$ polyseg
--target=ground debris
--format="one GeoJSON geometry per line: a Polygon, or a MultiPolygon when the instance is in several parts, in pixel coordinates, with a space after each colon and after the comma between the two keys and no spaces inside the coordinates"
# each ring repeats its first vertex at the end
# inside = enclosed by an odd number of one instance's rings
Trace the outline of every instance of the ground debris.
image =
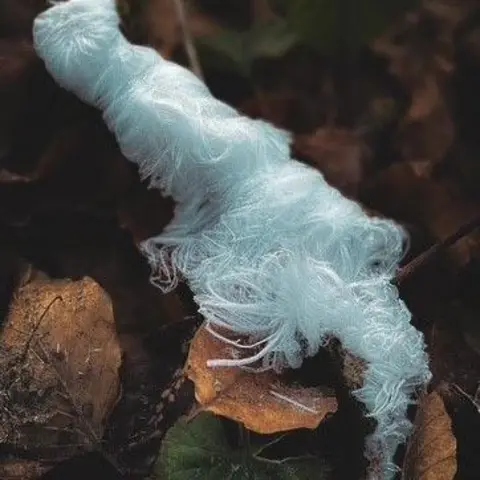
{"type": "Polygon", "coordinates": [[[299,386],[290,386],[282,382],[281,378],[270,372],[258,373],[238,368],[214,368],[207,366],[207,361],[214,358],[230,358],[241,353],[239,349],[224,343],[210,334],[205,328],[200,328],[192,341],[186,367],[186,375],[195,383],[195,396],[202,409],[230,418],[245,425],[247,429],[263,434],[268,434],[302,428],[315,429],[325,417],[337,411],[337,402],[333,394],[324,392],[318,388],[307,388],[299,386]]]}
{"type": "MultiPolygon", "coordinates": [[[[97,450],[100,446],[106,421],[119,396],[119,369],[121,361],[121,353],[115,330],[111,301],[103,289],[89,277],[78,281],[37,278],[16,290],[1,336],[2,345],[0,387],[0,443],[21,458],[25,452],[36,455],[40,462],[51,465],[86,450],[97,450]]],[[[2,468],[12,468],[9,460],[2,462],[2,468]]]]}

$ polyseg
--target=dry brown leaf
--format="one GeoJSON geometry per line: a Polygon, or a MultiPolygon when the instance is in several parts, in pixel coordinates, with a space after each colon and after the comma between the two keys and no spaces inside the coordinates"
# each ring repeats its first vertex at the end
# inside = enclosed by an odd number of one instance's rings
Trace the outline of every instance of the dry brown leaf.
{"type": "Polygon", "coordinates": [[[360,136],[349,130],[337,128],[320,128],[310,135],[297,135],[295,139],[294,148],[295,153],[307,159],[307,161],[322,172],[329,183],[345,193],[350,194],[355,194],[364,176],[365,166],[369,158],[369,149],[360,136]]]}
{"type": "Polygon", "coordinates": [[[240,106],[241,113],[253,118],[260,118],[269,122],[281,128],[287,128],[290,120],[295,103],[299,103],[298,94],[296,97],[295,92],[291,91],[286,88],[280,88],[278,89],[269,91],[259,90],[256,92],[255,96],[244,101],[240,106]]]}
{"type": "Polygon", "coordinates": [[[432,113],[436,107],[438,103],[442,101],[441,97],[442,93],[434,75],[430,74],[423,79],[423,83],[418,85],[415,94],[412,98],[411,104],[406,116],[408,121],[414,122],[416,121],[420,121],[432,113]]]}
{"type": "Polygon", "coordinates": [[[428,161],[435,163],[442,161],[452,145],[455,137],[454,124],[444,98],[440,94],[437,86],[432,86],[430,90],[427,86],[421,86],[412,97],[412,103],[405,116],[401,122],[395,136],[395,145],[402,158],[408,161],[428,161]],[[433,103],[435,97],[439,99],[437,103],[433,103]]]}
{"type": "Polygon", "coordinates": [[[364,375],[367,368],[366,362],[353,354],[343,347],[340,341],[332,337],[328,342],[325,347],[331,357],[338,365],[338,367],[342,373],[343,379],[350,391],[353,391],[361,388],[364,383],[364,375]]]}
{"type": "Polygon", "coordinates": [[[388,59],[390,73],[400,81],[410,99],[410,104],[399,126],[395,142],[402,158],[409,161],[428,160],[434,163],[443,160],[447,152],[452,145],[455,137],[454,124],[447,99],[449,90],[449,79],[455,69],[455,35],[457,27],[468,15],[472,6],[470,2],[451,2],[447,0],[425,0],[421,9],[408,15],[384,35],[376,39],[373,46],[374,51],[388,59]]]}
{"type": "Polygon", "coordinates": [[[463,0],[459,1],[455,0],[423,0],[422,4],[425,11],[431,13],[432,16],[445,23],[451,26],[452,28],[458,25],[472,10],[476,6],[477,0],[463,0]]]}
{"type": "MultiPolygon", "coordinates": [[[[362,199],[371,207],[381,209],[382,213],[403,222],[412,224],[422,228],[437,242],[441,242],[455,233],[463,226],[473,221],[478,215],[478,207],[465,197],[463,193],[457,186],[446,180],[428,178],[425,167],[426,163],[410,162],[394,164],[371,181],[362,194],[362,199]]],[[[477,233],[463,238],[453,246],[448,249],[449,258],[458,266],[466,265],[475,256],[480,240],[477,233]]]]}
{"type": "Polygon", "coordinates": [[[26,460],[13,460],[10,462],[6,461],[0,464],[0,478],[3,480],[37,480],[49,469],[42,462],[26,460]]]}
{"type": "Polygon", "coordinates": [[[457,470],[456,450],[457,450],[456,440],[453,434],[451,420],[446,410],[442,397],[435,391],[424,397],[418,409],[414,425],[415,429],[409,443],[404,464],[403,480],[453,480],[457,470]]]}
{"type": "Polygon", "coordinates": [[[46,212],[73,211],[88,211],[94,216],[102,215],[106,210],[111,215],[118,201],[123,201],[139,183],[137,169],[122,156],[114,139],[102,119],[100,113],[82,104],[71,94],[63,90],[51,79],[42,62],[36,55],[31,40],[31,22],[39,5],[47,6],[45,0],[1,0],[0,17],[3,11],[12,22],[20,22],[13,4],[21,3],[26,15],[31,15],[27,38],[10,35],[3,24],[4,18],[0,19],[0,102],[2,106],[0,113],[0,218],[4,223],[17,225],[28,223],[33,215],[46,212]]]}
{"type": "Polygon", "coordinates": [[[291,387],[283,384],[277,376],[269,372],[255,373],[236,368],[207,368],[207,360],[215,358],[231,358],[234,348],[215,338],[202,326],[192,341],[186,366],[186,375],[194,382],[196,399],[204,409],[244,424],[246,428],[261,434],[268,434],[302,428],[315,429],[327,414],[337,411],[337,401],[333,395],[326,395],[314,388],[291,387]]]}
{"type": "MultiPolygon", "coordinates": [[[[102,288],[89,277],[79,281],[53,280],[38,274],[32,281],[18,289],[13,300],[1,334],[0,379],[0,443],[14,451],[26,451],[49,464],[62,460],[86,449],[99,448],[107,417],[115,404],[119,394],[119,379],[118,372],[121,362],[121,352],[117,339],[111,301],[102,288]]],[[[10,462],[2,462],[4,470],[10,462]]]]}

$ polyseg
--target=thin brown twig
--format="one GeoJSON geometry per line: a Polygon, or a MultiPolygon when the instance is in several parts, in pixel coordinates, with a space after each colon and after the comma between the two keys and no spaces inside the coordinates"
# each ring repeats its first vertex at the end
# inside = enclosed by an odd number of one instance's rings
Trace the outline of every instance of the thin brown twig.
{"type": "Polygon", "coordinates": [[[57,300],[62,301],[64,300],[61,296],[57,295],[52,299],[39,318],[31,332],[27,341],[26,341],[24,349],[21,358],[20,362],[22,363],[24,362],[29,351],[33,340],[43,320],[50,309],[57,300]]]}
{"type": "Polygon", "coordinates": [[[463,226],[453,234],[441,242],[435,244],[424,252],[419,255],[406,265],[400,269],[395,278],[394,283],[399,286],[403,282],[420,268],[430,262],[441,253],[480,227],[480,216],[479,216],[463,226]]]}
{"type": "Polygon", "coordinates": [[[201,66],[196,48],[195,47],[192,34],[188,24],[187,11],[184,0],[173,0],[182,31],[183,41],[191,69],[196,76],[203,80],[204,80],[203,72],[201,66]]]}

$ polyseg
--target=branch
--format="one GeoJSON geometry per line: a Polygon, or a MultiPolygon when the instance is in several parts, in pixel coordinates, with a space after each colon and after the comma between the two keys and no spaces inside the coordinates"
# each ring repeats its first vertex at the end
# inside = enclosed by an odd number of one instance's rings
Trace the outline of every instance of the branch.
{"type": "Polygon", "coordinates": [[[428,264],[440,254],[460,240],[472,233],[475,230],[480,227],[480,216],[463,226],[456,232],[441,242],[435,244],[424,252],[419,255],[406,265],[400,269],[395,278],[394,283],[398,286],[418,270],[428,264]]]}
{"type": "Polygon", "coordinates": [[[184,0],[173,0],[182,31],[183,37],[183,41],[189,61],[191,69],[196,76],[203,80],[203,73],[196,49],[194,43],[192,34],[188,24],[187,14],[184,2],[184,0]]]}

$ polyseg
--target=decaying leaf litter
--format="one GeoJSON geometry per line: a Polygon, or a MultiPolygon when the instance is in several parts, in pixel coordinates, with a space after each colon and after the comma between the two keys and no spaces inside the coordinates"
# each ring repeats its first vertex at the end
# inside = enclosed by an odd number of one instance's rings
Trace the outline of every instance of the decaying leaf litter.
{"type": "MultiPolygon", "coordinates": [[[[236,465],[236,478],[304,478],[317,471],[320,478],[364,478],[366,466],[362,456],[362,440],[371,427],[348,395],[362,380],[362,364],[332,340],[320,355],[299,370],[254,386],[233,376],[233,385],[219,398],[201,396],[205,385],[191,371],[192,359],[200,346],[201,322],[186,286],[164,297],[148,283],[148,269],[135,248],[135,243],[161,230],[172,217],[172,204],[140,183],[134,168],[122,157],[98,114],[58,88],[49,78],[31,48],[31,21],[46,5],[42,2],[0,0],[0,159],[0,216],[2,284],[1,464],[1,478],[70,478],[79,472],[104,472],[104,478],[190,478],[189,461],[203,479],[212,456],[218,460],[220,479],[236,465]],[[304,422],[278,425],[279,415],[259,417],[257,403],[249,410],[248,399],[258,395],[258,389],[279,393],[290,401],[272,395],[265,408],[289,409],[304,422]],[[195,448],[195,430],[211,432],[211,452],[192,458],[186,448],[195,448]],[[263,436],[203,411],[208,409],[240,422],[263,436]],[[329,413],[320,423],[307,421],[321,411],[314,398],[329,413]],[[195,338],[185,370],[195,384],[182,380],[190,339],[195,338]],[[291,388],[303,393],[294,406],[291,388]],[[313,429],[273,435],[300,426],[313,429]],[[162,445],[164,434],[175,423],[162,445]]],[[[294,155],[320,169],[332,184],[373,211],[405,223],[412,239],[400,290],[428,340],[434,380],[413,416],[415,432],[405,452],[398,452],[404,478],[475,478],[478,471],[479,382],[478,273],[478,146],[477,120],[480,109],[476,92],[480,70],[480,10],[474,1],[432,0],[410,5],[408,13],[392,7],[369,21],[368,11],[381,11],[375,1],[358,2],[354,14],[346,2],[295,1],[289,6],[282,2],[230,2],[199,1],[189,9],[189,28],[195,38],[204,77],[214,93],[252,116],[260,116],[295,133],[294,155]],[[466,225],[471,225],[451,246],[434,249],[429,261],[409,263],[432,246],[446,243],[466,225]],[[330,25],[323,25],[315,11],[321,3],[330,25]],[[355,15],[363,20],[350,30],[355,15]]],[[[155,0],[136,2],[121,0],[126,32],[133,41],[154,45],[162,54],[189,65],[174,2],[155,0]]]]}

